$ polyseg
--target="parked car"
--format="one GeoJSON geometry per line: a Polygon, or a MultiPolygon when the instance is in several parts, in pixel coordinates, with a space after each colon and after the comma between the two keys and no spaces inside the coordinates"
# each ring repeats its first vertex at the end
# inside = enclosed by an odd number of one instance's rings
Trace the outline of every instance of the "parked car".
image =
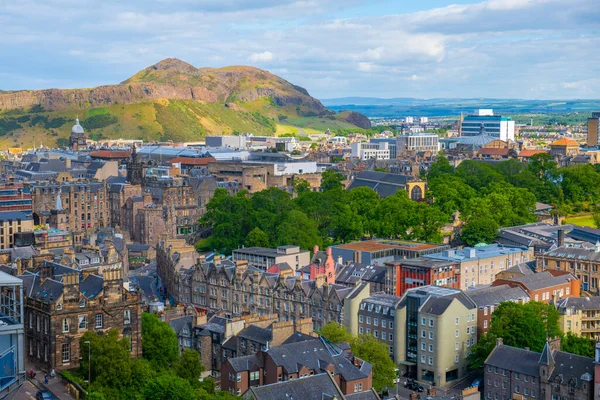
{"type": "Polygon", "coordinates": [[[410,390],[416,391],[419,392],[423,392],[424,390],[424,388],[420,385],[414,381],[410,380],[409,380],[404,383],[404,387],[410,390]]]}
{"type": "Polygon", "coordinates": [[[53,395],[50,391],[40,390],[36,393],[36,400],[59,400],[58,398],[53,395]]]}

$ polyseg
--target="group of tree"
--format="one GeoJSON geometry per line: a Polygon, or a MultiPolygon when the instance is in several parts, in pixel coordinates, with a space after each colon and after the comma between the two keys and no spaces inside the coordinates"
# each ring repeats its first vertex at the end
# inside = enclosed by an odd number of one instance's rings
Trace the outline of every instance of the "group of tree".
{"type": "Polygon", "coordinates": [[[559,313],[553,305],[532,301],[524,304],[509,302],[502,302],[493,313],[488,332],[482,335],[471,349],[468,359],[470,369],[477,369],[482,367],[486,359],[496,345],[500,337],[504,345],[520,348],[526,348],[536,352],[542,352],[548,339],[561,338],[561,350],[568,352],[585,356],[592,357],[594,353],[595,342],[585,338],[576,336],[569,332],[565,336],[559,326],[559,313]]]}
{"type": "Polygon", "coordinates": [[[600,167],[587,164],[560,168],[549,154],[536,154],[526,163],[513,159],[501,162],[495,165],[475,160],[465,160],[455,169],[445,156],[439,155],[426,174],[429,188],[428,199],[443,212],[449,214],[459,210],[462,221],[466,223],[462,231],[461,238],[466,245],[473,245],[480,241],[488,243],[493,240],[499,227],[518,225],[535,221],[534,213],[536,201],[553,205],[555,214],[564,215],[584,211],[592,212],[600,201],[600,167]]]}
{"type": "Polygon", "coordinates": [[[112,330],[103,336],[91,331],[86,332],[79,341],[82,352],[82,357],[77,375],[80,381],[88,378],[88,366],[91,374],[90,393],[85,397],[92,400],[115,399],[154,400],[196,400],[231,399],[236,398],[225,392],[215,392],[214,383],[210,378],[200,381],[200,376],[204,369],[197,351],[185,350],[180,354],[176,334],[167,323],[161,321],[156,315],[145,313],[142,318],[142,358],[130,358],[130,339],[126,337],[119,338],[118,330],[112,330]],[[90,347],[88,352],[88,342],[90,347]]]}
{"type": "Polygon", "coordinates": [[[324,246],[357,240],[365,236],[408,239],[436,242],[441,241],[440,228],[449,221],[450,216],[426,202],[417,202],[410,200],[404,190],[383,199],[371,188],[361,187],[346,191],[341,181],[345,178],[340,174],[329,170],[323,173],[321,191],[312,191],[308,183],[302,180],[296,181],[295,190],[297,197],[277,188],[272,188],[250,195],[245,190],[231,196],[225,189],[217,189],[213,197],[207,204],[207,210],[200,222],[203,226],[212,228],[212,236],[198,250],[217,250],[226,254],[242,246],[259,246],[272,247],[288,244],[295,244],[305,249],[312,249],[314,245],[324,246]]]}
{"type": "Polygon", "coordinates": [[[324,326],[319,333],[326,339],[335,344],[347,342],[350,345],[353,355],[369,363],[373,366],[373,388],[380,393],[383,389],[393,387],[396,376],[396,365],[390,357],[388,346],[371,335],[365,335],[353,336],[346,328],[346,327],[335,322],[330,322],[324,326]]]}

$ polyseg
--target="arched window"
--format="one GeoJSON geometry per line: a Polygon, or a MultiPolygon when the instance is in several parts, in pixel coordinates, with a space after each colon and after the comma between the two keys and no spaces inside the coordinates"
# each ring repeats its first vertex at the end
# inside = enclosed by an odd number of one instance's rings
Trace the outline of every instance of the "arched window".
{"type": "Polygon", "coordinates": [[[411,191],[411,199],[414,200],[418,200],[422,199],[423,195],[422,190],[420,186],[414,186],[411,191]]]}

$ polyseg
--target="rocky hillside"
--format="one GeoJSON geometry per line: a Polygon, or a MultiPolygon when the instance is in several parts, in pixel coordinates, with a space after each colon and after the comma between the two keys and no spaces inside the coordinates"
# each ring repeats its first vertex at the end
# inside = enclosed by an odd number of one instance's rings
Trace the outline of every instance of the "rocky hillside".
{"type": "Polygon", "coordinates": [[[336,114],[326,108],[304,89],[266,71],[251,67],[238,66],[215,69],[211,68],[197,68],[178,59],[166,59],[139,72],[122,83],[89,89],[52,89],[33,91],[0,92],[0,143],[10,145],[29,145],[35,136],[39,142],[46,140],[46,144],[67,137],[74,118],[78,114],[83,124],[93,138],[127,137],[148,140],[197,140],[208,134],[232,134],[246,132],[261,134],[290,133],[302,130],[304,126],[287,121],[301,121],[314,119],[325,120],[330,128],[369,127],[369,120],[354,112],[336,114]]]}

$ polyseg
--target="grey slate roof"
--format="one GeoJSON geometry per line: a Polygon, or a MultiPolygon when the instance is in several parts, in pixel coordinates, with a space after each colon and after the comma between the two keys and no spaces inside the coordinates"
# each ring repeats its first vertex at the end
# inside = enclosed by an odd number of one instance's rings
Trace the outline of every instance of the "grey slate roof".
{"type": "Polygon", "coordinates": [[[466,294],[475,302],[478,307],[493,306],[500,304],[501,302],[518,300],[529,299],[529,295],[520,287],[516,287],[512,288],[508,285],[501,285],[499,286],[494,286],[486,288],[466,291],[466,294]]]}
{"type": "Polygon", "coordinates": [[[339,388],[327,373],[313,375],[308,377],[251,388],[248,393],[251,393],[256,400],[301,400],[316,399],[321,400],[337,398],[341,400],[345,397],[339,388]]]}
{"type": "Polygon", "coordinates": [[[336,277],[336,283],[354,284],[360,280],[384,284],[386,273],[386,267],[382,266],[371,265],[353,262],[343,268],[341,272],[336,277]]]}
{"type": "Polygon", "coordinates": [[[232,358],[230,358],[226,361],[229,362],[235,372],[254,370],[262,367],[262,363],[258,357],[254,353],[254,355],[232,358]]]}
{"type": "Polygon", "coordinates": [[[272,359],[275,364],[283,367],[287,373],[297,373],[301,366],[305,366],[309,369],[320,372],[325,370],[328,365],[333,365],[336,372],[342,375],[346,381],[351,381],[368,377],[372,368],[371,364],[364,362],[361,368],[355,367],[346,357],[340,349],[320,338],[316,339],[274,347],[266,351],[272,359]],[[337,349],[337,353],[332,352],[337,349]]]}
{"type": "Polygon", "coordinates": [[[102,290],[103,286],[103,279],[101,276],[90,274],[84,280],[80,282],[80,291],[83,295],[89,299],[96,297],[102,290]]]}
{"type": "Polygon", "coordinates": [[[538,363],[540,359],[540,353],[527,350],[504,345],[499,345],[492,351],[485,364],[500,368],[509,370],[531,376],[539,376],[539,368],[538,363]]]}
{"type": "Polygon", "coordinates": [[[299,332],[295,332],[282,343],[283,345],[287,344],[296,343],[308,340],[313,340],[314,338],[315,337],[299,332]]]}
{"type": "Polygon", "coordinates": [[[50,278],[47,278],[38,288],[33,291],[32,298],[46,302],[50,303],[54,302],[62,295],[63,289],[63,284],[60,282],[50,278]]]}
{"type": "Polygon", "coordinates": [[[390,196],[394,194],[399,190],[404,190],[408,182],[414,178],[404,175],[394,174],[372,171],[360,171],[348,187],[349,190],[359,187],[368,187],[372,189],[382,197],[390,196]]]}
{"type": "Polygon", "coordinates": [[[568,353],[561,351],[556,351],[554,354],[555,365],[549,380],[553,381],[556,377],[560,376],[565,383],[566,383],[573,379],[575,382],[576,387],[580,388],[585,380],[588,383],[594,379],[594,360],[590,358],[568,353]]]}
{"type": "Polygon", "coordinates": [[[530,290],[536,290],[544,288],[551,287],[566,283],[570,280],[574,280],[576,278],[570,274],[560,275],[555,277],[549,271],[544,271],[534,274],[516,277],[511,278],[510,281],[519,282],[526,286],[530,290]]]}
{"type": "Polygon", "coordinates": [[[191,314],[190,316],[186,316],[174,319],[168,322],[173,330],[179,335],[182,331],[186,325],[191,336],[191,334],[193,326],[194,318],[191,314]]]}
{"type": "Polygon", "coordinates": [[[600,310],[600,296],[595,296],[591,297],[569,297],[564,299],[558,304],[557,308],[562,312],[567,308],[574,308],[576,311],[581,310],[600,310]]]}
{"type": "Polygon", "coordinates": [[[249,325],[238,333],[238,337],[247,339],[247,340],[264,344],[272,340],[272,330],[270,329],[260,327],[256,325],[249,325]]]}

